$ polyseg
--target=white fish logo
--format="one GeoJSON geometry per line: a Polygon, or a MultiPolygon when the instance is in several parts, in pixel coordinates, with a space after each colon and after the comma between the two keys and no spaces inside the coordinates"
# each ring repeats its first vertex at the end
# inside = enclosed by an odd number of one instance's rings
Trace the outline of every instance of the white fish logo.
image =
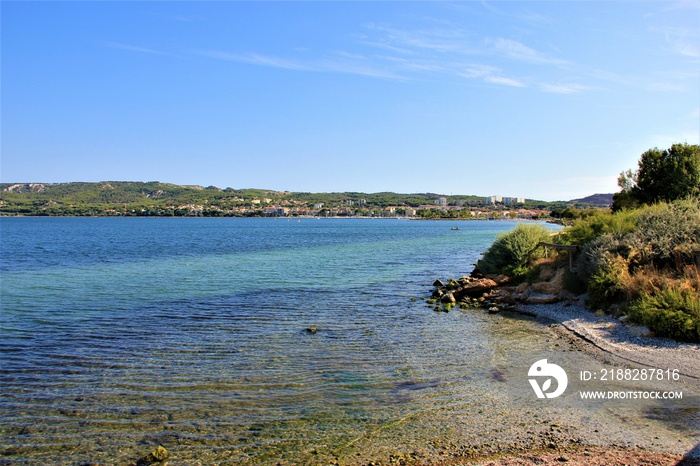
{"type": "Polygon", "coordinates": [[[535,362],[530,368],[528,374],[529,377],[547,377],[541,387],[536,379],[529,378],[529,381],[538,398],[555,398],[561,395],[566,389],[568,382],[568,378],[566,373],[559,365],[548,363],[546,358],[535,362]],[[557,381],[556,391],[548,393],[548,391],[551,387],[553,378],[557,381]]]}

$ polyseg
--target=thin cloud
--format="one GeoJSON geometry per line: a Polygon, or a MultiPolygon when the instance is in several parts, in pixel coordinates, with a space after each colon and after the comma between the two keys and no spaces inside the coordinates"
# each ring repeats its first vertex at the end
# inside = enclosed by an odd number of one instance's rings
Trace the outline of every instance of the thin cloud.
{"type": "Polygon", "coordinates": [[[563,94],[572,94],[581,92],[586,91],[591,89],[591,87],[579,84],[552,84],[544,83],[540,86],[545,92],[563,94]]]}
{"type": "Polygon", "coordinates": [[[111,42],[106,44],[109,48],[134,52],[149,54],[167,56],[175,56],[170,53],[148,48],[126,44],[116,43],[111,42]]]}
{"type": "Polygon", "coordinates": [[[487,76],[484,80],[490,83],[514,87],[525,87],[525,84],[520,81],[514,79],[501,76],[487,76]]]}
{"type": "Polygon", "coordinates": [[[533,63],[563,65],[568,63],[564,60],[549,57],[517,41],[503,38],[499,38],[494,40],[490,39],[486,39],[486,43],[492,46],[496,53],[507,57],[511,59],[533,63]]]}
{"type": "Polygon", "coordinates": [[[391,79],[406,79],[403,77],[390,71],[373,67],[359,62],[357,58],[347,57],[349,60],[337,60],[303,61],[286,59],[253,53],[244,54],[232,53],[217,51],[198,51],[197,54],[206,57],[221,60],[282,69],[300,71],[335,73],[350,74],[358,75],[368,77],[391,79]]]}
{"type": "Polygon", "coordinates": [[[531,87],[548,92],[563,93],[580,92],[587,89],[584,85],[541,85],[534,79],[519,79],[508,65],[501,68],[482,63],[498,56],[514,61],[553,66],[558,66],[569,63],[538,51],[518,41],[504,38],[491,39],[478,37],[463,28],[446,24],[435,28],[403,29],[372,23],[364,24],[364,33],[354,35],[354,48],[329,50],[319,56],[312,58],[305,54],[283,57],[254,53],[225,52],[213,50],[195,52],[200,55],[215,59],[290,70],[348,74],[385,79],[406,80],[447,77],[472,79],[486,83],[517,88],[531,87]]]}
{"type": "Polygon", "coordinates": [[[700,34],[698,31],[685,28],[673,27],[665,27],[656,26],[649,28],[649,32],[663,34],[666,41],[669,45],[672,52],[685,56],[693,58],[700,58],[700,34]]]}
{"type": "Polygon", "coordinates": [[[401,51],[404,53],[414,53],[417,51],[430,51],[442,53],[463,53],[468,52],[465,42],[465,33],[461,30],[457,28],[443,28],[413,31],[405,30],[382,26],[370,23],[366,25],[367,29],[381,34],[381,37],[369,43],[401,51]]]}
{"type": "Polygon", "coordinates": [[[249,64],[290,70],[313,71],[313,68],[298,62],[253,53],[245,54],[232,53],[217,51],[198,51],[197,54],[206,57],[221,60],[249,64]]]}

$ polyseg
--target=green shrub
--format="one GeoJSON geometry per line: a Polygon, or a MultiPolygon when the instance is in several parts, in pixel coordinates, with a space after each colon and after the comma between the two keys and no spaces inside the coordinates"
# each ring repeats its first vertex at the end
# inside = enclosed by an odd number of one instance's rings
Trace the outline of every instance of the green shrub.
{"type": "Polygon", "coordinates": [[[602,308],[607,309],[610,305],[621,301],[625,295],[625,284],[629,277],[628,263],[623,257],[606,252],[601,259],[602,263],[599,271],[591,276],[588,285],[588,294],[589,292],[588,304],[595,308],[602,308]]]}
{"type": "Polygon", "coordinates": [[[576,261],[575,271],[579,279],[586,281],[592,276],[600,271],[601,267],[604,263],[604,255],[607,254],[619,255],[625,258],[629,256],[629,249],[619,236],[607,233],[586,244],[582,249],[576,261]]]}
{"type": "Polygon", "coordinates": [[[526,275],[530,272],[527,266],[529,260],[541,257],[544,253],[543,248],[537,248],[538,243],[550,241],[552,231],[539,224],[521,224],[512,231],[499,235],[483,256],[478,262],[476,267],[479,272],[487,274],[496,273],[526,275]]]}
{"type": "Polygon", "coordinates": [[[629,306],[628,314],[631,321],[645,325],[660,336],[670,337],[678,340],[692,342],[700,342],[700,296],[696,290],[690,289],[667,288],[651,293],[645,293],[629,306]]]}
{"type": "Polygon", "coordinates": [[[601,236],[606,234],[610,234],[619,237],[623,236],[635,229],[638,213],[635,211],[624,211],[613,214],[607,211],[598,211],[594,215],[575,221],[573,225],[565,230],[560,235],[562,241],[567,244],[572,244],[583,246],[601,236]]]}
{"type": "Polygon", "coordinates": [[[626,238],[626,242],[636,253],[632,260],[634,266],[653,265],[660,268],[666,268],[675,267],[677,263],[693,264],[692,250],[700,244],[700,201],[696,199],[689,199],[666,204],[660,204],[642,209],[639,216],[638,227],[626,238]]]}

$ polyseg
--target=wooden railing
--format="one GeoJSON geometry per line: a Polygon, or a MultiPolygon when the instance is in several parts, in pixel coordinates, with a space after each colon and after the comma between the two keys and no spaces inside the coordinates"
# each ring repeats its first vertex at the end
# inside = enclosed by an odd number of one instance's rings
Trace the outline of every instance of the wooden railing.
{"type": "Polygon", "coordinates": [[[570,272],[573,272],[574,256],[575,252],[577,251],[578,247],[577,245],[566,245],[551,243],[543,242],[539,242],[537,247],[543,246],[542,247],[555,249],[556,250],[565,250],[568,252],[569,260],[569,268],[570,272]]]}

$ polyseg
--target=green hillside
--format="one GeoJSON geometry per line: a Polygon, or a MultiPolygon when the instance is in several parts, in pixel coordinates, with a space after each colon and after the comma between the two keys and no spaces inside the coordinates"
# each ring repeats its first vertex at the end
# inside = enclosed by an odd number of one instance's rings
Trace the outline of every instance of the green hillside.
{"type": "Polygon", "coordinates": [[[247,216],[283,215],[288,216],[310,215],[333,216],[405,216],[429,218],[467,218],[493,216],[517,210],[529,209],[548,212],[561,210],[597,207],[593,204],[558,202],[547,202],[528,199],[524,204],[488,204],[485,197],[473,195],[445,195],[437,193],[419,193],[407,194],[388,192],[373,193],[345,192],[326,193],[288,192],[260,189],[240,189],[168,184],[156,181],[140,182],[109,181],[105,182],[35,183],[0,183],[0,215],[69,216],[247,216]],[[277,208],[278,212],[271,213],[271,208],[277,208]],[[439,205],[440,198],[444,198],[443,205],[439,205]]]}

